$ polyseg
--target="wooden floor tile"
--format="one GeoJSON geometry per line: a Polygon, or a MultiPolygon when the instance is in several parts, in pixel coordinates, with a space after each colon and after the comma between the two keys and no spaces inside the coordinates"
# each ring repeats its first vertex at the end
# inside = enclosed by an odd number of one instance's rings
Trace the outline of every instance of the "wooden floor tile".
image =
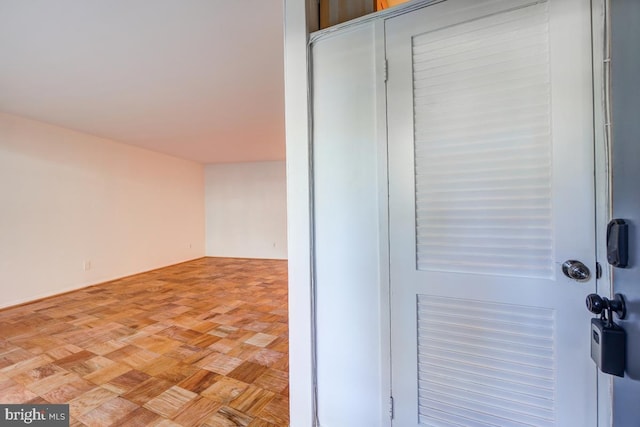
{"type": "Polygon", "coordinates": [[[148,335],[132,341],[132,344],[147,350],[151,352],[156,353],[161,355],[171,351],[183,344],[180,341],[174,340],[160,336],[154,335],[148,335]]]}
{"type": "Polygon", "coordinates": [[[274,393],[252,385],[250,385],[247,389],[232,401],[229,404],[229,406],[241,412],[255,417],[275,396],[274,393]]]}
{"type": "Polygon", "coordinates": [[[220,375],[210,371],[203,369],[201,369],[189,377],[181,381],[178,385],[183,388],[187,390],[191,391],[195,393],[200,393],[221,379],[220,375]]]}
{"type": "Polygon", "coordinates": [[[245,361],[226,376],[230,377],[246,383],[252,383],[264,373],[268,368],[265,366],[254,363],[249,361],[245,361]]]}
{"type": "Polygon", "coordinates": [[[135,346],[131,344],[127,346],[105,355],[109,359],[118,361],[126,364],[135,369],[141,368],[149,364],[155,359],[159,358],[160,355],[135,346]]]}
{"type": "MultiPolygon", "coordinates": [[[[114,362],[110,364],[105,364],[89,374],[85,375],[84,378],[98,385],[101,385],[133,369],[129,366],[118,362],[114,362]]],[[[92,361],[95,361],[95,357],[92,361]]]]}
{"type": "Polygon", "coordinates": [[[37,367],[33,369],[11,376],[13,380],[25,386],[27,386],[43,380],[56,374],[63,374],[68,372],[62,368],[50,363],[45,365],[37,367]]]}
{"type": "Polygon", "coordinates": [[[200,369],[196,366],[179,362],[178,364],[168,367],[161,372],[155,375],[157,376],[155,377],[167,380],[173,383],[178,383],[198,371],[200,369]]]}
{"type": "Polygon", "coordinates": [[[284,426],[288,425],[289,421],[288,410],[288,402],[281,399],[271,399],[258,413],[259,419],[264,420],[274,425],[279,426],[284,426]]]}
{"type": "Polygon", "coordinates": [[[145,403],[159,395],[172,386],[172,383],[168,381],[151,377],[123,395],[126,399],[143,406],[145,403]]]}
{"type": "Polygon", "coordinates": [[[79,347],[75,346],[71,344],[67,344],[49,350],[46,354],[55,360],[59,360],[78,352],[83,351],[83,349],[79,347]]]}
{"type": "Polygon", "coordinates": [[[158,396],[146,403],[144,407],[166,418],[172,418],[176,415],[191,401],[197,397],[197,394],[184,389],[178,386],[173,386],[158,396]]]}
{"type": "Polygon", "coordinates": [[[276,424],[269,423],[269,422],[259,418],[255,418],[249,425],[249,427],[278,427],[278,425],[276,424]]]}
{"type": "Polygon", "coordinates": [[[184,345],[167,354],[165,356],[177,359],[187,364],[195,364],[203,359],[213,353],[213,350],[207,349],[203,349],[196,347],[184,345]]]}
{"type": "Polygon", "coordinates": [[[90,390],[96,387],[96,385],[84,379],[79,379],[75,381],[66,383],[42,395],[44,399],[51,403],[65,403],[78,397],[90,390]]]}
{"type": "Polygon", "coordinates": [[[34,358],[34,354],[20,348],[16,348],[4,354],[0,360],[6,363],[2,370],[6,372],[6,368],[13,369],[12,365],[27,361],[34,358]]]}
{"type": "Polygon", "coordinates": [[[287,357],[287,352],[284,353],[268,349],[260,349],[250,356],[248,360],[262,365],[270,367],[277,362],[282,359],[287,357]]]}
{"type": "Polygon", "coordinates": [[[102,387],[120,395],[124,394],[151,378],[151,376],[143,372],[136,370],[130,370],[125,373],[117,377],[102,385],[102,387]]]}
{"type": "Polygon", "coordinates": [[[74,367],[80,365],[84,362],[96,356],[97,355],[87,350],[81,350],[81,351],[73,353],[56,361],[56,364],[68,370],[73,370],[74,367]]]}
{"type": "Polygon", "coordinates": [[[253,384],[264,389],[277,393],[281,393],[285,390],[288,385],[288,374],[285,372],[273,369],[267,369],[265,373],[253,381],[253,384]]]}
{"type": "Polygon", "coordinates": [[[1,384],[0,393],[0,401],[4,404],[16,404],[23,403],[32,399],[38,397],[38,395],[32,392],[22,385],[12,381],[8,381],[1,384]]]}
{"type": "Polygon", "coordinates": [[[92,355],[93,357],[87,359],[73,365],[65,368],[76,373],[81,376],[86,377],[94,373],[118,364],[116,362],[106,357],[100,356],[92,355]]]}
{"type": "Polygon", "coordinates": [[[220,402],[226,403],[234,399],[247,389],[249,385],[240,381],[226,377],[222,377],[221,379],[202,392],[200,394],[220,402]]]}
{"type": "Polygon", "coordinates": [[[202,426],[205,427],[215,427],[238,426],[249,426],[253,419],[253,418],[233,408],[223,407],[220,410],[205,420],[202,426]]]}
{"type": "Polygon", "coordinates": [[[40,354],[64,345],[64,342],[60,340],[50,336],[39,336],[35,338],[31,336],[29,336],[19,340],[15,340],[14,343],[24,349],[34,354],[40,354]]]}
{"type": "Polygon", "coordinates": [[[71,415],[72,417],[76,418],[91,411],[106,402],[118,396],[117,394],[100,387],[96,387],[69,402],[71,415]]]}
{"type": "Polygon", "coordinates": [[[249,344],[261,347],[265,347],[274,341],[277,337],[272,335],[262,333],[258,333],[254,335],[249,339],[245,341],[248,345],[249,344]]]}
{"type": "Polygon", "coordinates": [[[200,361],[196,364],[202,368],[224,375],[228,374],[243,363],[243,360],[241,359],[229,356],[219,353],[215,352],[200,361]]]}
{"type": "MultiPolygon", "coordinates": [[[[0,368],[0,372],[10,377],[16,376],[20,374],[50,363],[54,360],[47,355],[41,355],[35,356],[31,355],[31,357],[18,361],[1,369],[0,368]]],[[[15,351],[7,353],[11,354],[15,351]]]]}
{"type": "Polygon", "coordinates": [[[94,345],[87,347],[87,350],[97,355],[104,355],[115,351],[127,345],[126,342],[122,341],[114,340],[110,340],[110,341],[98,343],[94,345]]]}
{"type": "Polygon", "coordinates": [[[72,427],[109,426],[217,427],[226,426],[287,427],[289,422],[288,401],[288,337],[286,261],[217,258],[204,258],[109,282],[26,304],[0,310],[0,403],[69,403],[72,427]]]}
{"type": "Polygon", "coordinates": [[[226,336],[229,334],[225,334],[225,337],[208,346],[209,349],[216,352],[226,354],[235,348],[239,343],[233,340],[227,339],[226,336]]]}
{"type": "Polygon", "coordinates": [[[180,363],[178,360],[164,356],[160,356],[149,363],[140,368],[140,371],[144,372],[151,376],[157,376],[159,374],[171,369],[180,363]]]}
{"type": "Polygon", "coordinates": [[[80,421],[88,426],[100,426],[123,425],[127,424],[126,420],[132,412],[139,408],[137,405],[129,401],[119,397],[114,398],[109,400],[92,410],[77,417],[80,421]]]}
{"type": "Polygon", "coordinates": [[[138,407],[138,408],[127,415],[126,420],[124,420],[123,425],[130,427],[141,427],[150,425],[154,422],[163,419],[159,415],[142,407],[138,407]]]}
{"type": "Polygon", "coordinates": [[[177,423],[184,426],[195,426],[201,424],[201,421],[209,417],[220,409],[221,403],[209,399],[205,397],[199,397],[189,403],[172,419],[177,423]]]}
{"type": "Polygon", "coordinates": [[[60,371],[62,372],[57,372],[52,375],[45,377],[25,386],[30,390],[40,396],[41,396],[57,388],[66,383],[73,382],[81,378],[77,375],[66,371],[60,371]]]}

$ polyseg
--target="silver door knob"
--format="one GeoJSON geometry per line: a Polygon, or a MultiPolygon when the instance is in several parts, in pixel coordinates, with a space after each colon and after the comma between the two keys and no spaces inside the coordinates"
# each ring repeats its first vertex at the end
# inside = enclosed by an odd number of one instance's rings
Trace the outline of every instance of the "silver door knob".
{"type": "Polygon", "coordinates": [[[562,270],[565,276],[576,281],[581,282],[585,282],[589,280],[591,276],[589,268],[581,262],[576,260],[566,260],[562,265],[562,270]]]}

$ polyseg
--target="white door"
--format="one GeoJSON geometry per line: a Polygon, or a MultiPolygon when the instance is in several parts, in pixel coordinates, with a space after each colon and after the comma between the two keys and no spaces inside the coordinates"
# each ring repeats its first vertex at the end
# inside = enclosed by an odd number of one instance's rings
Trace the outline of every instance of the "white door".
{"type": "Polygon", "coordinates": [[[395,409],[394,426],[535,426],[586,427],[596,425],[596,368],[589,356],[590,315],[585,308],[584,297],[596,289],[590,4],[588,0],[448,0],[387,21],[389,169],[391,282],[392,388],[395,409]],[[591,271],[590,279],[580,282],[565,277],[560,266],[567,260],[581,260],[591,271]]]}

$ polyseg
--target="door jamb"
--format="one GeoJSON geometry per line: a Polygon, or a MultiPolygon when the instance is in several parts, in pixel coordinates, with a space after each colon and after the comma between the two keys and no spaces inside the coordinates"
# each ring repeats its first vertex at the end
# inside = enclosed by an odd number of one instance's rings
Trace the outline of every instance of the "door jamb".
{"type": "MultiPolygon", "coordinates": [[[[609,296],[613,295],[612,286],[612,267],[607,263],[606,248],[606,227],[611,215],[611,194],[610,187],[611,179],[609,115],[609,71],[610,65],[608,44],[610,40],[610,26],[608,22],[608,6],[609,0],[591,0],[592,31],[593,96],[594,148],[595,172],[596,260],[602,267],[602,274],[596,284],[598,294],[609,296]]],[[[612,415],[613,391],[612,377],[598,371],[597,384],[598,427],[611,427],[613,423],[612,415]]]]}
{"type": "Polygon", "coordinates": [[[385,25],[386,19],[377,19],[374,24],[374,41],[376,77],[376,125],[378,172],[378,180],[377,185],[379,201],[378,205],[379,213],[379,241],[380,325],[381,376],[380,383],[383,394],[380,398],[380,426],[391,426],[393,413],[391,379],[391,333],[390,268],[389,235],[388,168],[388,161],[387,104],[386,87],[387,71],[385,25]]]}
{"type": "MultiPolygon", "coordinates": [[[[380,233],[379,273],[380,281],[380,320],[381,382],[383,394],[380,398],[381,406],[380,416],[381,426],[391,426],[389,400],[392,395],[391,384],[391,353],[389,256],[387,147],[386,76],[385,22],[389,18],[437,3],[444,0],[422,0],[403,7],[399,7],[391,13],[378,13],[312,34],[309,43],[336,31],[346,30],[350,27],[371,20],[375,20],[374,31],[376,59],[375,64],[377,77],[377,97],[376,102],[377,118],[378,174],[380,233]]],[[[596,236],[605,236],[607,223],[611,215],[610,170],[610,143],[607,133],[608,92],[607,87],[608,59],[604,48],[609,38],[606,34],[611,29],[606,24],[608,0],[591,0],[592,28],[593,91],[594,125],[596,230],[596,236]]],[[[612,381],[610,376],[598,372],[598,427],[612,427],[612,381]]],[[[601,237],[596,243],[596,259],[602,267],[602,276],[597,283],[597,292],[604,295],[612,295],[611,269],[606,260],[606,244],[601,237]]]]}

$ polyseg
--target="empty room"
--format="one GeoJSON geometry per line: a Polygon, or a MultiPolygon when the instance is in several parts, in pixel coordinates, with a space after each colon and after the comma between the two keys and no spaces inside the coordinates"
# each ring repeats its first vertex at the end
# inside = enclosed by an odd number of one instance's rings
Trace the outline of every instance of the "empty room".
{"type": "MultiPolygon", "coordinates": [[[[66,425],[286,426],[289,422],[288,396],[287,259],[282,3],[278,2],[163,1],[159,2],[25,2],[5,0],[0,2],[0,188],[1,199],[0,224],[0,405],[35,405],[53,412],[57,404],[68,405],[66,425]]],[[[20,414],[18,407],[3,406],[10,413],[20,414]]]]}

